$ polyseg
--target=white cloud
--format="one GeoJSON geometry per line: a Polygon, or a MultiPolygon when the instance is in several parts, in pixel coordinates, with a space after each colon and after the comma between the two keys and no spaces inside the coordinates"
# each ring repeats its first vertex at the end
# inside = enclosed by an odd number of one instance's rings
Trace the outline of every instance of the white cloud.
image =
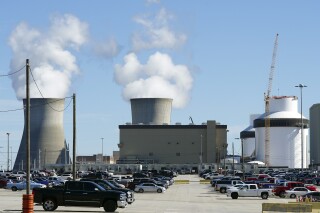
{"type": "MultiPolygon", "coordinates": [[[[80,21],[77,17],[68,14],[61,16],[56,16],[51,19],[52,23],[48,33],[38,31],[38,30],[30,28],[26,23],[19,24],[12,33],[9,39],[9,45],[11,46],[13,53],[13,57],[11,60],[11,72],[18,70],[25,62],[26,58],[30,59],[30,65],[36,82],[45,97],[50,98],[58,98],[65,97],[71,83],[71,79],[73,75],[79,73],[79,69],[76,63],[76,57],[72,54],[71,50],[77,50],[87,41],[88,27],[86,23],[80,21]]],[[[13,86],[16,92],[17,99],[21,99],[25,97],[25,72],[20,72],[17,74],[11,76],[13,86]]],[[[35,98],[39,98],[41,96],[33,81],[30,79],[30,97],[35,98]]]]}
{"type": "Polygon", "coordinates": [[[132,98],[173,98],[173,107],[180,108],[185,107],[190,98],[189,94],[192,88],[193,81],[190,70],[184,65],[175,65],[169,55],[157,52],[150,56],[146,64],[141,64],[135,53],[131,53],[125,56],[123,65],[117,64],[115,66],[115,71],[114,76],[117,83],[123,86],[123,90],[122,93],[125,100],[129,100],[132,98]]]}
{"type": "Polygon", "coordinates": [[[99,42],[95,43],[93,49],[95,54],[103,58],[108,59],[112,58],[118,55],[121,49],[121,48],[118,44],[116,40],[112,38],[109,38],[102,42],[99,42]]]}
{"type": "Polygon", "coordinates": [[[145,1],[149,4],[156,4],[160,3],[160,0],[147,0],[145,1]]]}
{"type": "Polygon", "coordinates": [[[144,49],[161,48],[166,48],[171,49],[176,48],[184,44],[187,39],[186,34],[174,32],[169,26],[168,21],[174,17],[167,12],[163,7],[156,16],[155,16],[153,20],[147,16],[143,16],[135,17],[134,21],[142,26],[143,30],[133,33],[132,40],[133,51],[139,51],[144,49]]]}

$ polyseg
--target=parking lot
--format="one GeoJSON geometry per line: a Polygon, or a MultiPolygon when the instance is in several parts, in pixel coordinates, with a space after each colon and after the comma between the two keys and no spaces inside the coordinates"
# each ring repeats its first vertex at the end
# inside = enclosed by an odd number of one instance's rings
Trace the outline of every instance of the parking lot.
{"type": "MultiPolygon", "coordinates": [[[[189,184],[174,184],[164,193],[135,193],[136,200],[132,205],[128,205],[125,209],[117,209],[116,212],[137,213],[195,213],[219,212],[228,213],[256,213],[261,212],[261,203],[287,203],[293,199],[270,198],[267,200],[263,200],[260,198],[241,198],[234,200],[219,192],[215,192],[213,187],[209,184],[200,184],[200,178],[196,175],[181,175],[174,179],[189,180],[189,184]]],[[[21,212],[22,206],[22,196],[26,191],[20,191],[14,192],[10,190],[0,189],[0,212],[21,212]]],[[[65,207],[59,206],[55,212],[104,212],[103,208],[69,207],[65,207]]],[[[42,208],[42,206],[35,206],[34,208],[35,212],[45,212],[42,208]]]]}

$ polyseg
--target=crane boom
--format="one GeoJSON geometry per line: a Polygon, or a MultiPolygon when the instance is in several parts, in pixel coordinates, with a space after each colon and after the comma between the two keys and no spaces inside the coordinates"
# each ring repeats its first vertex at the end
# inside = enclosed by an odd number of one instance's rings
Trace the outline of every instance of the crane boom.
{"type": "Polygon", "coordinates": [[[266,166],[270,166],[270,115],[269,117],[270,109],[270,99],[272,87],[273,76],[275,68],[276,59],[278,44],[278,35],[280,34],[276,34],[273,51],[271,64],[269,76],[268,89],[266,94],[265,95],[265,164],[266,166]]]}

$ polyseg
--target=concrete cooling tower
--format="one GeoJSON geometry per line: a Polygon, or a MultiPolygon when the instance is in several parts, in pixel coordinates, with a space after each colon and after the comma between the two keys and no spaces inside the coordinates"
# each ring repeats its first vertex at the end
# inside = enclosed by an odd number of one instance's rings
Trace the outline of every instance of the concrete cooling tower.
{"type": "MultiPolygon", "coordinates": [[[[68,157],[69,159],[69,154],[66,150],[65,139],[63,127],[63,121],[64,99],[52,99],[32,98],[30,101],[30,169],[41,169],[46,168],[46,165],[59,164],[65,164],[68,157]]],[[[23,135],[13,170],[26,170],[26,124],[25,122],[23,135]]],[[[26,100],[24,99],[24,107],[26,104],[26,100]]],[[[24,114],[26,116],[26,110],[24,114]]]]}
{"type": "Polygon", "coordinates": [[[170,124],[172,107],[172,99],[164,98],[136,98],[131,100],[132,124],[148,124],[157,125],[170,124]]]}
{"type": "Polygon", "coordinates": [[[307,168],[310,160],[308,156],[309,148],[307,145],[309,134],[308,128],[309,124],[309,120],[303,117],[303,134],[301,134],[301,115],[298,111],[298,98],[294,96],[275,96],[270,98],[270,111],[269,115],[263,114],[258,118],[254,120],[254,124],[256,141],[256,160],[264,162],[265,160],[265,120],[268,115],[270,119],[269,136],[269,166],[274,166],[294,168],[301,168],[302,160],[303,158],[303,168],[307,168]],[[303,140],[301,140],[301,136],[303,136],[303,140]]]}
{"type": "Polygon", "coordinates": [[[255,130],[253,127],[253,121],[261,115],[259,114],[252,114],[254,115],[250,115],[250,124],[247,128],[240,132],[240,139],[243,140],[243,155],[245,159],[249,159],[252,157],[254,157],[255,149],[255,130]]]}

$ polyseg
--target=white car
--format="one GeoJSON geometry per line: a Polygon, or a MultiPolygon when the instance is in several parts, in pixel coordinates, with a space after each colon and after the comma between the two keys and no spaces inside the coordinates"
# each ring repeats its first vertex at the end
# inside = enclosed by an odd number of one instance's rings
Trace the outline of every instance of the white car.
{"type": "Polygon", "coordinates": [[[72,180],[73,179],[73,175],[70,173],[64,173],[60,176],[57,176],[61,178],[59,179],[66,180],[72,180]]]}
{"type": "MultiPolygon", "coordinates": [[[[27,183],[26,181],[22,181],[20,182],[15,182],[7,183],[6,188],[7,189],[11,189],[13,191],[22,190],[26,189],[27,183]]],[[[48,187],[44,184],[33,182],[35,181],[30,181],[30,189],[37,188],[45,188],[48,187]]]]}
{"type": "Polygon", "coordinates": [[[290,190],[286,190],[285,193],[286,197],[292,198],[296,198],[297,196],[301,196],[306,194],[312,191],[310,191],[310,190],[305,187],[296,187],[290,190]]]}
{"type": "Polygon", "coordinates": [[[135,190],[134,191],[142,193],[145,192],[156,192],[161,193],[166,191],[165,187],[162,187],[157,185],[153,183],[142,183],[140,184],[135,186],[135,190]]]}

